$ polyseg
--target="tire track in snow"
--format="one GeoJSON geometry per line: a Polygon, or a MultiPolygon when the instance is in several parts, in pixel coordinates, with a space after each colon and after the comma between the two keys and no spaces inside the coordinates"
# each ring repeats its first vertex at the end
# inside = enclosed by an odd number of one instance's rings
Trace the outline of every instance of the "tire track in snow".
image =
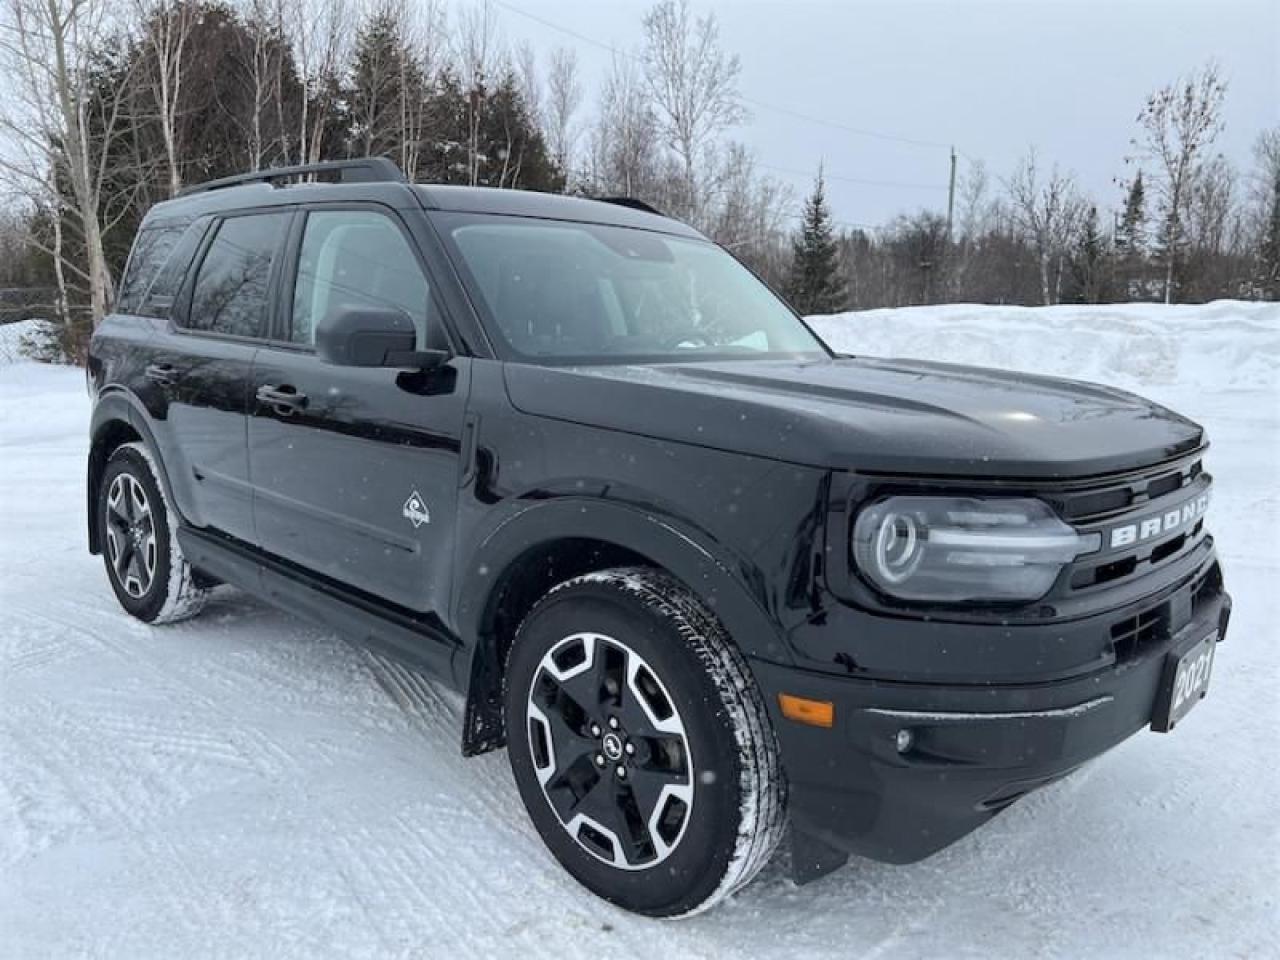
{"type": "Polygon", "coordinates": [[[234,733],[235,738],[228,741],[257,770],[266,776],[277,776],[290,771],[297,772],[301,767],[288,749],[259,728],[239,723],[239,716],[200,688],[190,679],[179,671],[163,667],[157,661],[161,645],[150,642],[154,630],[181,630],[180,626],[152,628],[125,621],[140,634],[140,644],[130,644],[118,641],[108,632],[91,629],[52,612],[42,612],[20,607],[16,612],[30,619],[54,624],[65,631],[85,638],[97,647],[123,659],[151,677],[172,688],[191,706],[197,706],[230,723],[230,728],[222,724],[217,728],[226,731],[219,739],[192,732],[168,732],[169,743],[188,741],[191,754],[199,755],[200,744],[225,740],[234,733]]]}

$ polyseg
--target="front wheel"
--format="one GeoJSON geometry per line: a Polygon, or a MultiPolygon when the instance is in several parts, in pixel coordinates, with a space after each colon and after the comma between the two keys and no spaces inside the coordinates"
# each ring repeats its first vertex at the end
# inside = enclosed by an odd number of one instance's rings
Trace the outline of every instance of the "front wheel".
{"type": "Polygon", "coordinates": [[[209,592],[197,572],[186,562],[176,538],[177,521],[165,499],[155,462],[143,443],[126,443],[112,453],[103,472],[97,496],[97,520],[105,565],[112,588],[124,609],[133,616],[148,623],[172,622],[195,616],[204,606],[209,592]]]}
{"type": "Polygon", "coordinates": [[[768,860],[781,838],[785,819],[785,790],[772,729],[763,701],[744,661],[717,620],[689,590],[665,574],[645,567],[590,573],[560,585],[540,601],[521,626],[509,658],[505,698],[510,762],[523,800],[535,826],[552,853],[577,880],[598,895],[629,910],[655,916],[683,915],[706,909],[748,882],[768,860]]]}

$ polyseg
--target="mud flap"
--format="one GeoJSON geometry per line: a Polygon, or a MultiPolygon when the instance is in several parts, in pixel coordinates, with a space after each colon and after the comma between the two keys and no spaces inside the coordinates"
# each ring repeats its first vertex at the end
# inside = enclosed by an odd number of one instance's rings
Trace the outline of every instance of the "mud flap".
{"type": "Polygon", "coordinates": [[[818,879],[838,869],[848,861],[849,856],[847,852],[831,846],[809,834],[793,829],[791,833],[791,874],[794,882],[803,885],[818,879]]]}

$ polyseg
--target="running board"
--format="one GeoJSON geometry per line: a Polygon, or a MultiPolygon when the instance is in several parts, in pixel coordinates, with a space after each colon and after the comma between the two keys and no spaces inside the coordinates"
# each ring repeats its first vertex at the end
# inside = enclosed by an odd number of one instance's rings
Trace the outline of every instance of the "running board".
{"type": "Polygon", "coordinates": [[[455,689],[462,689],[453,671],[461,643],[443,628],[342,588],[219,535],[183,525],[177,533],[181,551],[194,568],[301,617],[430,673],[455,689]]]}

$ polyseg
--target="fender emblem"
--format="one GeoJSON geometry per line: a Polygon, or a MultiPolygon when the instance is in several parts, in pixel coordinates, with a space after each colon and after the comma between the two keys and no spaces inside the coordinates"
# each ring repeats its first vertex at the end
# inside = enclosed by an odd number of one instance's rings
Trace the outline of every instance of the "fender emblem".
{"type": "Polygon", "coordinates": [[[411,521],[415,529],[422,525],[430,522],[430,514],[428,509],[419,493],[415,489],[404,505],[401,513],[405,518],[411,521]]]}

